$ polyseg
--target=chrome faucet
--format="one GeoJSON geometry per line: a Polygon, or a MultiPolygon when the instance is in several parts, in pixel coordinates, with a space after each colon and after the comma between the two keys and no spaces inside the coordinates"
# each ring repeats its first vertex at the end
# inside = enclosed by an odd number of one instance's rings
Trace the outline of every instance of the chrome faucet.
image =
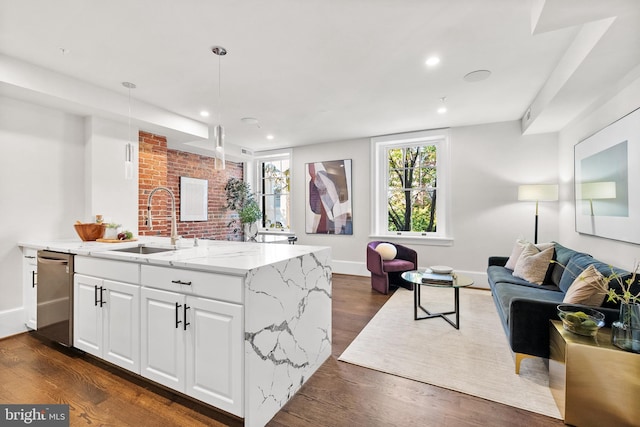
{"type": "Polygon", "coordinates": [[[170,195],[172,204],[171,207],[171,245],[177,245],[177,240],[181,237],[177,235],[176,207],[175,197],[173,193],[169,188],[163,187],[157,187],[151,191],[148,197],[147,218],[146,223],[149,227],[149,230],[153,230],[152,221],[151,207],[151,203],[152,197],[156,191],[162,190],[166,191],[170,195]]]}

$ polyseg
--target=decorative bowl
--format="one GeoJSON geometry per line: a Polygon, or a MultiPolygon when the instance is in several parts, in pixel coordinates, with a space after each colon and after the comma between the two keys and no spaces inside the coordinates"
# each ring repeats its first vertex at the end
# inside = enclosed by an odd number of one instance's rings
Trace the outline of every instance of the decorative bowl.
{"type": "Polygon", "coordinates": [[[573,333],[584,336],[595,336],[600,328],[604,326],[604,314],[596,310],[584,307],[567,304],[561,304],[557,306],[559,318],[562,320],[564,329],[573,333]]]}
{"type": "Polygon", "coordinates": [[[429,267],[432,271],[433,273],[438,274],[448,274],[453,272],[453,268],[448,266],[447,266],[438,265],[429,267]]]}
{"type": "Polygon", "coordinates": [[[84,241],[94,241],[103,237],[106,228],[106,224],[96,223],[77,223],[73,225],[75,229],[80,238],[84,241]]]}

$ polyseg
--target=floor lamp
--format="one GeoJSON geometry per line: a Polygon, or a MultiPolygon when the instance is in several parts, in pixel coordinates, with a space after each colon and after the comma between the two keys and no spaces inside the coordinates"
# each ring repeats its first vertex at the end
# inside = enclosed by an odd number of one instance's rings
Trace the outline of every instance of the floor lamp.
{"type": "Polygon", "coordinates": [[[528,184],[518,186],[518,201],[536,201],[535,217],[534,244],[537,244],[538,228],[538,202],[543,201],[558,201],[558,184],[528,184]]]}

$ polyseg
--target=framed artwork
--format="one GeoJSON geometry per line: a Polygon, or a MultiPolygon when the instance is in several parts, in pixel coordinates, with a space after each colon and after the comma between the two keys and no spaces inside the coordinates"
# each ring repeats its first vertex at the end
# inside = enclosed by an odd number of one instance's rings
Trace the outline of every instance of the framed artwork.
{"type": "Polygon", "coordinates": [[[180,221],[207,221],[208,217],[208,181],[204,179],[200,179],[185,177],[180,177],[180,221]]]}
{"type": "Polygon", "coordinates": [[[634,243],[640,243],[640,166],[640,109],[637,109],[577,144],[574,149],[575,202],[576,232],[585,234],[634,243]]]}
{"type": "Polygon", "coordinates": [[[311,163],[306,163],[306,185],[305,230],[307,234],[336,234],[353,235],[352,212],[351,168],[351,159],[311,163]]]}

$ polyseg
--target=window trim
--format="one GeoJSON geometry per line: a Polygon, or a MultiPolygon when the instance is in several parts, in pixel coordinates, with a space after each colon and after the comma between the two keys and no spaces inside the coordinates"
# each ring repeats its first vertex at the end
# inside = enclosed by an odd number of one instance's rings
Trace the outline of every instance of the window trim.
{"type": "Polygon", "coordinates": [[[451,168],[450,159],[450,133],[448,128],[380,136],[371,138],[371,202],[371,229],[370,238],[391,239],[396,239],[412,243],[445,246],[453,244],[453,238],[450,232],[451,228],[450,211],[451,192],[449,172],[451,168]],[[436,216],[438,220],[437,231],[432,233],[400,232],[392,232],[387,230],[387,193],[389,180],[387,170],[388,160],[386,156],[387,150],[394,147],[403,147],[410,145],[436,145],[437,154],[436,167],[438,196],[436,208],[436,216]]]}
{"type": "MultiPolygon", "coordinates": [[[[289,160],[289,172],[290,186],[293,181],[294,171],[293,173],[292,150],[290,149],[282,149],[278,150],[273,150],[257,152],[254,152],[252,159],[254,166],[253,168],[254,172],[253,186],[256,190],[255,192],[259,202],[261,210],[263,209],[262,202],[262,197],[259,196],[261,187],[262,176],[261,165],[264,161],[287,159],[289,160]]],[[[292,208],[293,204],[291,187],[288,194],[290,206],[288,222],[289,224],[289,228],[270,228],[259,226],[259,234],[292,235],[294,229],[292,208]]]]}

